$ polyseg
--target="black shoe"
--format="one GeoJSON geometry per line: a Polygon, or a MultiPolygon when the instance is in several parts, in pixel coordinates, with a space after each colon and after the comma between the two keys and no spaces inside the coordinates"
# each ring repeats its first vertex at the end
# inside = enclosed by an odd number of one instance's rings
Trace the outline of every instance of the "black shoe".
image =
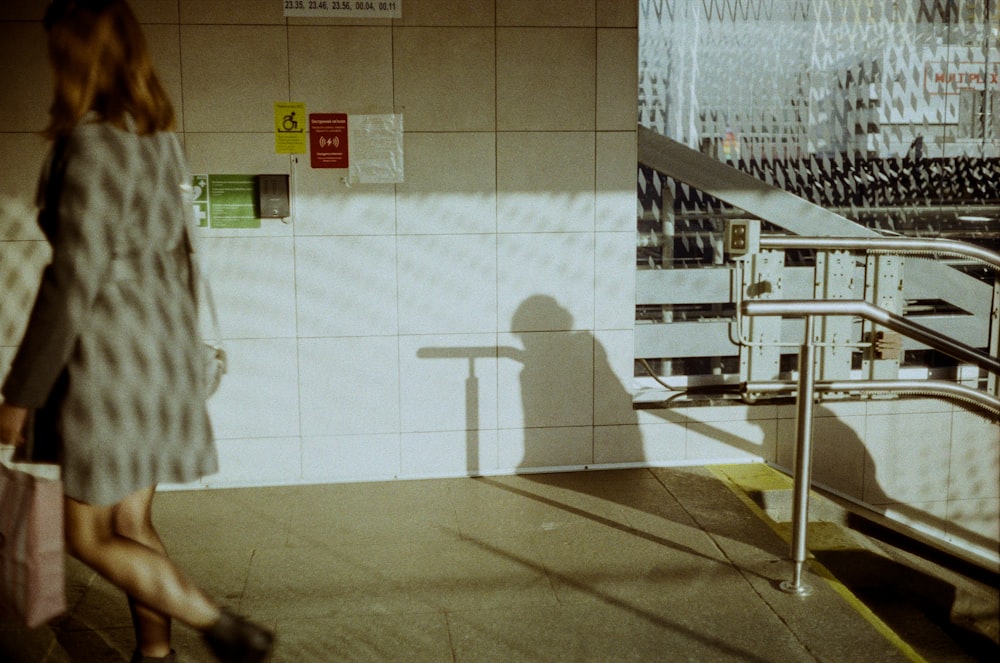
{"type": "Polygon", "coordinates": [[[218,659],[224,663],[258,663],[265,660],[273,648],[274,636],[271,632],[223,608],[218,620],[203,636],[208,646],[218,659]]]}
{"type": "Polygon", "coordinates": [[[176,652],[172,650],[166,657],[149,657],[142,654],[140,650],[136,649],[133,653],[130,663],[176,663],[176,652]]]}

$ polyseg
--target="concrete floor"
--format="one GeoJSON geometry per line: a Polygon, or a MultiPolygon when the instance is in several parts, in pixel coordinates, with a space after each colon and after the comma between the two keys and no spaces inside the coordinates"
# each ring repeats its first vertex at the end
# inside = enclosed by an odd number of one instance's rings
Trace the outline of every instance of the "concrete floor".
{"type": "MultiPolygon", "coordinates": [[[[910,644],[817,565],[805,575],[814,593],[806,599],[779,591],[778,584],[791,576],[783,530],[748,498],[750,483],[774,480],[775,471],[763,466],[724,466],[506,477],[161,493],[157,500],[157,523],[174,559],[219,601],[276,629],[279,640],[272,662],[379,661],[433,662],[736,661],[743,662],[976,661],[984,651],[942,642],[910,644]]],[[[69,614],[34,632],[0,626],[0,661],[126,662],[133,646],[128,610],[116,589],[73,560],[68,561],[69,614]]],[[[184,663],[212,661],[195,633],[177,625],[174,645],[184,663]]]]}

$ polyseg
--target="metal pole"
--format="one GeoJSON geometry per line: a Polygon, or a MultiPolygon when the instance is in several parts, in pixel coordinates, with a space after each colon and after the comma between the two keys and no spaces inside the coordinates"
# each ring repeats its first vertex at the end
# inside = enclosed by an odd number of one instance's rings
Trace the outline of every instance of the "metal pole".
{"type": "Polygon", "coordinates": [[[760,238],[760,245],[762,249],[786,250],[791,249],[814,249],[893,252],[898,253],[925,253],[960,256],[983,262],[994,269],[1000,269],[1000,254],[979,246],[959,241],[939,238],[847,237],[815,237],[772,235],[765,235],[760,238]]]}
{"type": "Polygon", "coordinates": [[[802,576],[808,553],[807,546],[807,536],[812,447],[813,407],[815,388],[813,331],[814,317],[810,315],[805,317],[805,336],[799,357],[799,372],[797,398],[796,439],[796,448],[794,474],[793,528],[791,548],[791,556],[793,563],[793,579],[780,584],[781,590],[805,597],[812,593],[812,588],[802,582],[802,576]]]}
{"type": "MultiPolygon", "coordinates": [[[[993,297],[991,309],[989,351],[992,356],[996,357],[1000,356],[1000,271],[994,275],[993,297]]],[[[987,388],[989,393],[995,397],[1000,398],[1000,376],[996,373],[990,372],[988,376],[987,388]]],[[[1000,107],[995,111],[1000,114],[1000,107]]]]}

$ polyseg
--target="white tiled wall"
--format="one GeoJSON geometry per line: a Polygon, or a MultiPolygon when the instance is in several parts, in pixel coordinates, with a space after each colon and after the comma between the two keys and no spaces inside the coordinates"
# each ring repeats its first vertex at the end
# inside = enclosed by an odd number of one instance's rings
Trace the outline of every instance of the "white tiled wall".
{"type": "MultiPolygon", "coordinates": [[[[631,404],[637,47],[637,8],[630,3],[407,0],[401,20],[293,19],[285,22],[277,0],[210,4],[191,0],[135,1],[162,79],[177,106],[179,126],[194,173],[289,173],[294,190],[291,222],[267,221],[255,230],[198,230],[197,248],[211,278],[232,367],[210,406],[224,463],[211,485],[434,476],[613,463],[670,462],[673,452],[647,457],[631,404]],[[405,182],[395,185],[351,185],[344,171],[312,170],[306,155],[296,159],[273,153],[272,103],[286,100],[304,101],[311,112],[400,113],[404,119],[405,182]]],[[[19,223],[6,223],[4,237],[38,239],[29,214],[41,142],[28,133],[43,126],[49,91],[38,20],[45,2],[1,9],[4,63],[18,83],[0,109],[0,139],[8,158],[28,165],[1,184],[6,208],[18,210],[19,223]]],[[[26,261],[13,244],[4,242],[5,265],[26,261]]],[[[3,338],[5,362],[16,344],[16,329],[3,338]]],[[[683,438],[684,426],[669,425],[656,432],[683,438]]],[[[4,315],[19,322],[24,310],[4,315]]]]}
{"type": "MultiPolygon", "coordinates": [[[[631,406],[636,172],[637,4],[587,0],[405,0],[400,20],[283,19],[279,0],[242,0],[239,4],[193,0],[135,0],[158,70],[178,109],[179,125],[193,171],[211,173],[289,173],[294,187],[291,222],[265,220],[259,230],[199,230],[198,249],[211,277],[232,366],[211,406],[223,469],[205,484],[235,485],[447,476],[559,467],[715,462],[761,457],[789,464],[795,424],[786,408],[747,406],[635,412],[631,406]],[[344,171],[311,169],[308,158],[274,154],[273,101],[305,101],[308,111],[404,115],[405,182],[395,185],[350,185],[344,171]]],[[[849,495],[920,500],[955,526],[997,538],[995,475],[968,479],[969,468],[998,466],[970,456],[970,440],[997,434],[996,428],[956,411],[901,413],[862,405],[818,417],[818,477],[849,495]]],[[[33,133],[45,125],[50,86],[39,20],[46,0],[29,0],[0,6],[0,275],[0,368],[11,358],[47,250],[34,226],[32,199],[45,144],[33,133]]]]}
{"type": "MultiPolygon", "coordinates": [[[[938,399],[874,400],[867,402],[827,402],[815,410],[813,479],[818,483],[860,503],[866,504],[909,526],[970,549],[986,557],[995,559],[1000,533],[1000,485],[996,474],[1000,463],[1000,427],[977,414],[938,399]]],[[[792,406],[779,407],[776,463],[790,469],[794,464],[795,412],[792,406]]]]}

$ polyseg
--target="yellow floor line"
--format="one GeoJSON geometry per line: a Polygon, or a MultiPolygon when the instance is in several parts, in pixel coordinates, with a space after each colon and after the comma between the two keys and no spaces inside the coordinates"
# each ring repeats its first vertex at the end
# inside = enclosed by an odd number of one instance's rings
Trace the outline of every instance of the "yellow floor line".
{"type": "MultiPolygon", "coordinates": [[[[787,487],[792,489],[793,484],[790,478],[765,465],[730,465],[710,466],[706,468],[722,482],[754,513],[787,543],[791,543],[790,530],[775,521],[747,494],[747,489],[758,489],[761,481],[767,484],[769,488],[787,487]]],[[[929,663],[919,653],[874,613],[825,567],[812,557],[809,561],[810,568],[880,633],[913,663],[929,663]]]]}

